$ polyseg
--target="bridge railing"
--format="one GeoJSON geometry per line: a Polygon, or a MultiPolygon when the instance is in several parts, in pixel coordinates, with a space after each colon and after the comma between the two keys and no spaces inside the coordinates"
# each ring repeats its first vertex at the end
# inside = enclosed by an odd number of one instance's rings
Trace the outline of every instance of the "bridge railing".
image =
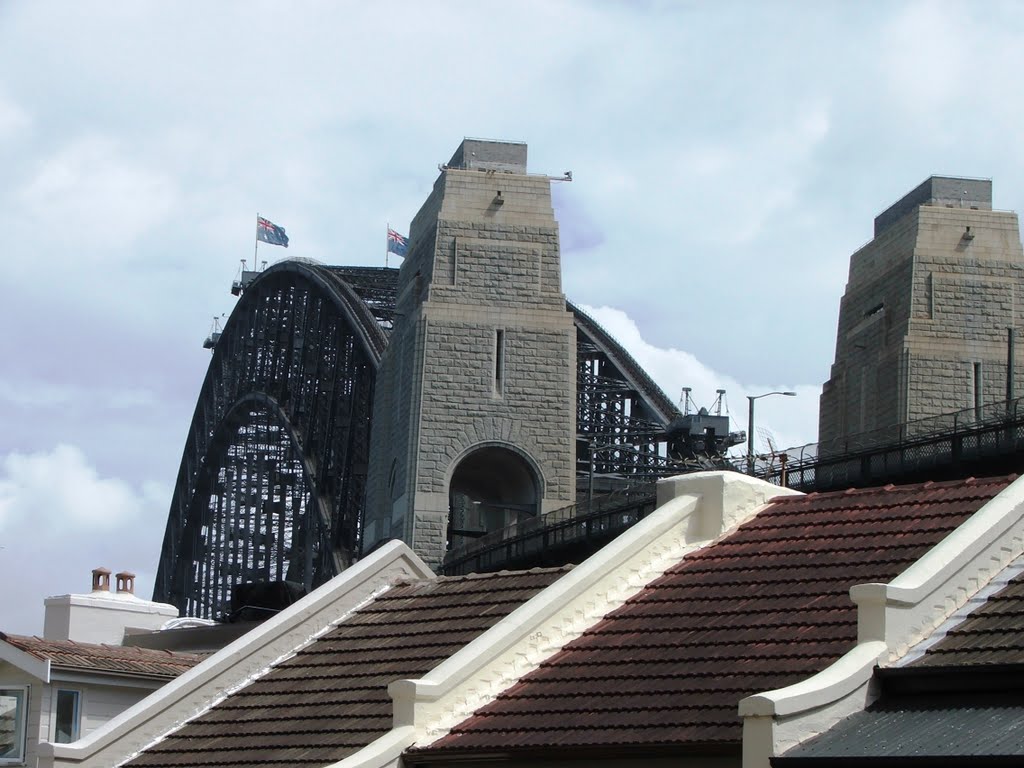
{"type": "MultiPolygon", "coordinates": [[[[918,463],[925,459],[956,459],[965,436],[992,433],[1021,427],[1022,435],[1006,434],[988,441],[992,445],[1009,451],[1008,441],[1024,437],[1024,397],[925,418],[818,443],[811,443],[786,449],[769,456],[756,456],[754,464],[754,475],[773,483],[794,488],[811,489],[835,484],[844,479],[854,483],[866,469],[870,473],[873,464],[889,462],[886,454],[898,454],[901,464],[908,456],[918,463]],[[840,470],[844,477],[819,478],[819,470],[838,469],[843,465],[850,465],[849,474],[840,470]]],[[[982,439],[978,437],[976,449],[982,449],[982,439]]]]}
{"type": "MultiPolygon", "coordinates": [[[[655,508],[655,483],[643,483],[630,486],[558,509],[491,532],[480,538],[449,551],[442,568],[445,574],[451,575],[475,572],[485,572],[513,565],[519,560],[528,559],[535,563],[547,562],[545,554],[575,546],[586,549],[589,542],[602,542],[631,526],[655,508]]],[[[561,561],[557,555],[550,562],[561,561]]]]}
{"type": "MultiPolygon", "coordinates": [[[[754,475],[773,483],[801,489],[850,486],[931,467],[960,458],[974,459],[1024,448],[1024,397],[939,415],[821,443],[812,443],[787,449],[784,463],[779,452],[772,457],[757,457],[754,475]]],[[[450,550],[442,566],[445,574],[479,572],[517,566],[521,562],[545,563],[562,561],[554,552],[604,542],[654,510],[656,488],[653,482],[629,486],[537,517],[525,519],[450,550]]]]}

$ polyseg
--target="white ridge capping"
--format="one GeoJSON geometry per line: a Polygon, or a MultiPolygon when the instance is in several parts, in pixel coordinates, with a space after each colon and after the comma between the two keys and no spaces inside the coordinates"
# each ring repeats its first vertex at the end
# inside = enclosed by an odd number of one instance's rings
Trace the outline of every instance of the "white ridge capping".
{"type": "Polygon", "coordinates": [[[403,768],[401,757],[406,750],[416,739],[416,729],[410,725],[392,727],[390,731],[351,755],[324,768],[403,768]]]}
{"type": "Polygon", "coordinates": [[[71,765],[105,768],[121,763],[160,740],[234,691],[265,673],[272,664],[288,657],[343,619],[354,610],[401,579],[428,579],[435,577],[427,565],[403,542],[391,541],[312,592],[247,633],[80,740],[69,744],[40,743],[40,767],[71,765]]]}
{"type": "MultiPolygon", "coordinates": [[[[489,629],[420,679],[394,681],[388,688],[394,703],[394,728],[414,726],[416,743],[432,743],[568,643],[640,590],[687,554],[751,518],[772,498],[799,493],[733,472],[703,472],[659,480],[656,510],[489,629]]],[[[364,765],[353,757],[337,764],[346,768],[364,765]]]]}
{"type": "Polygon", "coordinates": [[[739,702],[739,715],[744,718],[743,768],[768,768],[769,758],[834,725],[841,719],[867,706],[876,695],[872,685],[873,670],[878,663],[891,663],[906,654],[913,645],[921,641],[1002,570],[1024,552],[1024,478],[1019,478],[980,508],[963,523],[889,583],[870,583],[852,586],[849,593],[858,611],[858,644],[826,669],[793,685],[747,697],[739,702]]]}

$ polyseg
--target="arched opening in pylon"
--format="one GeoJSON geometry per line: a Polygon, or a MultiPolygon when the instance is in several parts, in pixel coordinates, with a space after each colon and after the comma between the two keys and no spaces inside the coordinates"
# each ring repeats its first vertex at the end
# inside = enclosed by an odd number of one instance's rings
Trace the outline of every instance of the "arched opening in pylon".
{"type": "Polygon", "coordinates": [[[499,446],[486,446],[473,451],[460,460],[453,473],[449,489],[448,549],[458,548],[492,531],[520,524],[537,516],[541,494],[540,481],[536,470],[527,459],[515,451],[499,446]]]}

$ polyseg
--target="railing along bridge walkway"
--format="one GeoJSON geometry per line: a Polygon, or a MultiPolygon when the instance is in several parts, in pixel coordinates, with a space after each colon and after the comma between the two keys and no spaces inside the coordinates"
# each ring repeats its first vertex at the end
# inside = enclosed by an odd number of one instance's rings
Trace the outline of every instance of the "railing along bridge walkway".
{"type": "Polygon", "coordinates": [[[901,483],[945,480],[1006,474],[1024,469],[1024,397],[909,422],[822,443],[814,443],[791,449],[771,457],[757,457],[754,474],[772,483],[807,492],[901,483]]]}
{"type": "MultiPolygon", "coordinates": [[[[775,484],[807,492],[882,485],[998,475],[1024,470],[1024,397],[871,431],[824,443],[813,443],[769,456],[756,456],[754,475],[775,484]]],[[[655,484],[648,481],[494,531],[448,554],[442,569],[447,575],[555,565],[581,561],[655,509],[655,484]]]]}

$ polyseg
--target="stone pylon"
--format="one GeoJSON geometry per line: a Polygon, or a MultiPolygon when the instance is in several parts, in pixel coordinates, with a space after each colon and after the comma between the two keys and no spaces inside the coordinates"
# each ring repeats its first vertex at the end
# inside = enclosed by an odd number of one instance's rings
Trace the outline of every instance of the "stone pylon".
{"type": "Polygon", "coordinates": [[[401,538],[432,566],[440,564],[448,547],[574,501],[576,374],[576,332],[562,292],[558,228],[552,209],[549,176],[527,174],[525,144],[466,139],[440,174],[433,191],[411,223],[408,252],[400,270],[394,327],[379,371],[375,396],[366,516],[363,528],[363,552],[383,540],[401,538]]]}
{"type": "MultiPolygon", "coordinates": [[[[848,283],[841,303],[834,363],[820,399],[819,440],[824,453],[839,453],[847,450],[838,442],[849,436],[879,429],[878,444],[912,436],[898,432],[906,422],[1003,401],[1007,391],[1007,330],[1020,322],[1024,267],[1017,214],[993,209],[991,180],[948,177],[931,177],[875,218],[873,239],[851,256],[848,283]]],[[[1016,393],[1020,395],[1021,364],[1016,363],[1014,376],[1016,393]]]]}

